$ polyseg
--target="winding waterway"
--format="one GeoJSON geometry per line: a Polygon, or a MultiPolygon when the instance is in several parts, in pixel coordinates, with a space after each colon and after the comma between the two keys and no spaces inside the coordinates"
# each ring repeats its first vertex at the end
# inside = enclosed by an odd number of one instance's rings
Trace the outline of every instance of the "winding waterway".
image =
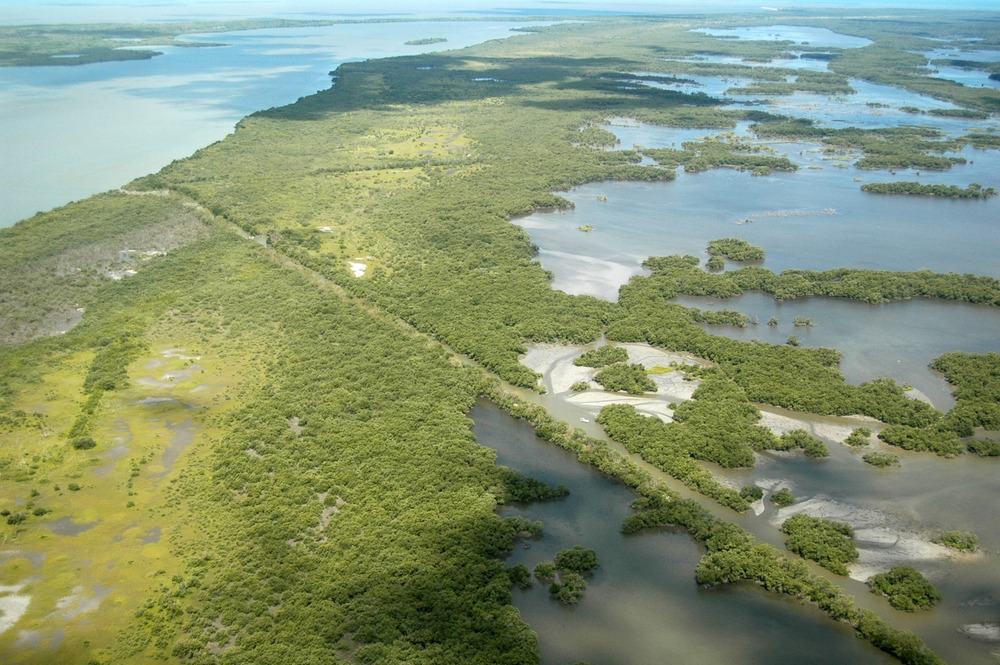
{"type": "Polygon", "coordinates": [[[514,589],[514,602],[524,618],[538,634],[543,663],[568,663],[583,660],[606,665],[644,665],[657,662],[711,662],[741,664],[776,662],[843,663],[889,663],[893,660],[854,636],[851,630],[826,618],[817,610],[803,610],[794,599],[762,593],[750,584],[705,590],[694,583],[694,570],[703,552],[687,533],[663,528],[625,537],[619,529],[636,495],[617,482],[578,462],[572,454],[537,438],[528,424],[515,420],[487,402],[480,402],[472,412],[478,442],[497,450],[498,462],[546,482],[565,485],[571,493],[565,499],[505,507],[504,515],[521,515],[545,523],[542,538],[514,547],[507,565],[524,564],[530,569],[565,549],[580,544],[595,550],[600,561],[582,601],[577,606],[565,607],[549,597],[546,586],[537,582],[530,590],[514,589]]]}
{"type": "MultiPolygon", "coordinates": [[[[575,205],[571,210],[539,213],[517,220],[539,247],[540,263],[554,274],[553,285],[565,291],[616,300],[619,286],[643,271],[640,263],[650,255],[690,254],[705,259],[709,239],[737,236],[766,249],[765,267],[775,270],[849,267],[884,270],[929,270],[1000,276],[996,255],[1000,242],[1000,201],[865,195],[860,184],[901,180],[966,185],[974,182],[1000,189],[1000,152],[965,149],[957,154],[968,161],[945,172],[859,171],[851,166],[852,157],[831,156],[809,143],[769,143],[769,148],[799,164],[799,171],[759,177],[724,169],[695,174],[680,173],[669,183],[602,182],[559,193],[575,205]]],[[[914,631],[950,663],[995,663],[996,644],[975,640],[962,631],[1000,619],[1000,575],[995,559],[1000,550],[1000,481],[994,461],[967,456],[952,460],[891,449],[901,457],[901,468],[881,471],[868,466],[840,440],[857,423],[765,407],[765,421],[810,430],[829,444],[831,457],[818,461],[791,454],[761,454],[754,469],[728,470],[706,465],[731,485],[790,486],[800,502],[779,513],[766,504],[762,513],[738,516],[716,506],[716,512],[750,530],[761,540],[782,546],[777,527],[792,510],[825,515],[854,523],[866,563],[854,572],[858,579],[905,560],[931,578],[945,598],[933,612],[912,615],[891,610],[854,580],[837,580],[853,595],[900,627],[914,631]],[[931,536],[949,528],[978,532],[986,554],[949,559],[928,542],[931,536]]],[[[677,302],[704,309],[736,309],[760,322],[746,327],[705,326],[715,334],[780,343],[794,333],[804,345],[833,347],[843,352],[842,371],[851,383],[888,375],[919,390],[942,411],[954,405],[948,384],[926,365],[947,351],[1000,352],[1000,312],[997,308],[925,299],[876,305],[819,297],[777,304],[770,295],[752,292],[733,299],[680,297],[677,302]],[[811,318],[812,327],[794,327],[794,317],[811,318]]],[[[831,97],[799,94],[757,104],[767,110],[810,118],[829,126],[889,127],[925,123],[954,136],[976,129],[997,130],[997,123],[908,114],[897,107],[946,108],[947,104],[902,90],[851,80],[856,95],[831,97]]],[[[615,606],[567,611],[536,590],[515,595],[515,601],[540,634],[543,652],[557,662],[584,656],[570,644],[574,639],[606,641],[619,637],[590,616],[599,612],[617,629],[634,609],[641,624],[657,614],[651,607],[615,606]]],[[[512,557],[530,567],[545,557],[533,555],[536,546],[554,550],[578,544],[610,550],[613,559],[628,562],[617,575],[636,579],[642,595],[656,592],[643,586],[649,564],[634,563],[638,554],[621,549],[669,548],[605,532],[586,539],[571,496],[564,503],[525,506],[525,513],[555,523],[540,543],[512,557]]],[[[619,137],[620,147],[674,147],[717,131],[656,128],[618,117],[605,126],[619,137]]],[[[572,392],[552,388],[552,374],[545,372],[549,395],[524,394],[567,422],[592,421],[598,407],[570,399],[572,392]]],[[[521,444],[505,443],[500,461],[555,482],[569,483],[518,451],[521,444]]],[[[711,636],[698,634],[696,620],[674,633],[663,618],[664,639],[681,645],[711,642],[711,636]]],[[[657,580],[681,605],[711,606],[711,595],[688,594],[679,581],[657,580]]],[[[692,77],[700,84],[687,89],[719,94],[741,82],[713,77],[692,77]]],[[[776,656],[759,653],[760,661],[815,661],[823,656],[776,656]]],[[[769,617],[782,611],[782,601],[769,597],[757,612],[769,617]]],[[[520,437],[514,425],[495,425],[497,442],[520,437]]],[[[609,497],[592,511],[620,519],[609,497]]],[[[659,638],[629,635],[640,650],[659,638]]],[[[599,426],[589,422],[578,425],[594,436],[604,436],[599,426]]],[[[685,561],[689,585],[697,558],[671,560],[685,561]]],[[[479,408],[474,414],[477,422],[498,419],[479,408]]],[[[716,646],[714,659],[740,661],[716,646]]],[[[674,545],[676,533],[649,534],[674,545]]],[[[736,602],[724,616],[740,615],[745,610],[736,602]]],[[[862,657],[838,655],[833,660],[858,663],[862,657]]],[[[839,644],[834,636],[824,635],[816,643],[839,644]]],[[[745,124],[734,133],[751,137],[745,124]]],[[[586,485],[587,497],[602,490],[586,485]]]]}
{"type": "MultiPolygon", "coordinates": [[[[258,109],[286,103],[330,84],[327,72],[347,60],[452,48],[507,35],[512,22],[370,24],[209,35],[191,39],[229,43],[223,48],[169,49],[153,60],[74,67],[0,69],[0,102],[6,113],[0,129],[0,189],[6,197],[0,227],[36,211],[120,185],[227,134],[240,117],[258,109]],[[438,46],[406,47],[404,41],[431,35],[449,39],[438,46]]],[[[924,182],[974,182],[1000,189],[1000,154],[965,150],[972,163],[943,174],[903,173],[901,177],[838,168],[809,144],[779,144],[774,147],[804,166],[799,172],[757,178],[727,170],[680,176],[674,183],[594,183],[565,194],[576,206],[573,211],[534,215],[519,221],[530,233],[558,289],[612,299],[648,255],[681,253],[702,256],[709,239],[737,235],[765,248],[770,269],[854,267],[902,270],[921,269],[1000,275],[995,253],[1000,244],[999,201],[946,201],[864,195],[855,180],[919,179],[924,182]]],[[[761,662],[886,663],[892,660],[819,612],[747,585],[702,590],[692,579],[702,549],[685,533],[665,528],[625,537],[619,530],[635,494],[559,449],[536,438],[530,427],[483,401],[472,412],[478,441],[497,450],[499,462],[547,482],[566,485],[572,493],[566,499],[504,508],[546,523],[543,537],[514,549],[507,563],[534,565],[577,543],[597,550],[601,563],[581,604],[569,608],[552,601],[543,585],[513,592],[515,605],[538,633],[544,663],[761,662]]],[[[780,341],[794,332],[808,346],[832,346],[844,351],[843,371],[852,382],[887,374],[921,389],[940,409],[950,406],[947,385],[925,368],[928,361],[946,350],[999,351],[996,310],[957,303],[917,301],[876,306],[820,298],[779,304],[753,293],[728,301],[682,300],[697,307],[739,309],[763,321],[777,315],[779,327],[712,328],[733,337],[780,341]],[[811,317],[815,327],[791,329],[793,316],[811,317]]],[[[1000,511],[1000,478],[987,461],[967,457],[949,461],[903,452],[903,469],[881,472],[865,467],[853,452],[832,445],[832,459],[819,462],[792,455],[765,454],[754,470],[713,471],[737,484],[783,480],[802,498],[873,509],[914,530],[968,529],[978,532],[987,551],[1000,549],[995,517],[1000,511]]],[[[995,557],[925,565],[946,599],[926,617],[898,614],[849,579],[844,586],[895,624],[914,630],[952,662],[991,663],[990,647],[958,634],[959,625],[997,619],[1000,601],[995,557]]],[[[835,101],[821,96],[793,95],[776,102],[781,111],[861,126],[889,126],[914,120],[895,109],[871,109],[869,100],[939,109],[949,105],[890,88],[852,81],[860,95],[835,101]]],[[[623,145],[670,146],[712,132],[665,129],[620,122],[613,128],[623,145]]],[[[767,542],[781,543],[770,513],[740,516],[714,508],[767,542]]],[[[550,395],[535,398],[559,417],[574,423],[590,413],[550,395]]],[[[957,134],[983,123],[920,116],[920,121],[957,134]]],[[[719,94],[736,83],[703,77],[700,88],[719,94]]],[[[829,35],[810,31],[793,37],[819,47],[829,35]]],[[[823,61],[802,61],[813,70],[825,68],[823,61]]],[[[590,422],[583,429],[598,437],[601,430],[590,422]]],[[[843,423],[812,417],[812,423],[843,423]]]]}
{"type": "MultiPolygon", "coordinates": [[[[759,177],[724,169],[695,174],[679,172],[676,181],[665,183],[609,182],[588,184],[560,194],[575,204],[571,210],[534,214],[517,220],[539,247],[541,265],[554,273],[553,286],[564,291],[616,300],[618,288],[634,275],[644,273],[641,264],[648,256],[686,254],[705,258],[709,239],[737,236],[766,249],[764,266],[778,272],[790,269],[822,270],[843,267],[885,270],[929,270],[1000,276],[995,250],[1000,246],[1000,199],[960,200],[874,195],[861,192],[859,182],[914,180],[929,183],[978,183],[1000,189],[1000,152],[967,149],[961,153],[971,162],[944,172],[872,172],[840,167],[811,144],[792,143],[771,146],[800,165],[799,171],[759,177]],[[587,226],[594,228],[585,234],[578,229],[587,226]]],[[[782,342],[794,333],[806,346],[833,346],[844,353],[842,368],[849,381],[859,382],[886,375],[922,390],[940,409],[952,405],[949,386],[926,367],[933,358],[952,350],[975,352],[1000,351],[1000,310],[964,303],[923,300],[875,305],[823,297],[777,304],[768,295],[751,293],[725,300],[685,298],[679,301],[706,309],[736,308],[761,322],[746,328],[714,326],[711,331],[736,338],[782,342]],[[792,328],[795,316],[811,318],[814,328],[792,328]],[[765,324],[774,315],[782,323],[772,328],[765,324]]],[[[607,126],[620,137],[622,146],[670,147],[714,132],[703,130],[675,130],[619,121],[607,126]]]]}

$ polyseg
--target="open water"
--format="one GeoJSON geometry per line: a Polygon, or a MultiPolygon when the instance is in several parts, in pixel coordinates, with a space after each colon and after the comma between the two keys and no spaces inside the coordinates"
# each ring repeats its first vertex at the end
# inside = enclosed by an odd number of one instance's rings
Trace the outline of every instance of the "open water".
{"type": "Polygon", "coordinates": [[[256,30],[185,37],[187,41],[226,44],[219,47],[157,47],[164,54],[147,60],[68,66],[0,68],[0,108],[3,112],[0,134],[0,190],[4,204],[0,209],[0,227],[8,226],[29,215],[123,185],[228,135],[240,118],[259,110],[291,103],[303,96],[331,86],[330,72],[343,62],[454,49],[513,35],[509,28],[525,24],[512,21],[431,21],[342,24],[318,27],[256,30]],[[428,37],[441,37],[448,41],[431,45],[407,46],[406,41],[428,37]]]}
{"type": "MultiPolygon", "coordinates": [[[[774,143],[769,146],[799,164],[799,172],[759,177],[728,170],[679,175],[670,183],[592,183],[561,194],[576,205],[571,211],[539,213],[517,220],[538,245],[541,264],[554,273],[555,288],[616,300],[618,287],[643,270],[640,263],[650,255],[689,254],[705,259],[708,240],[736,235],[766,249],[764,266],[775,270],[847,267],[890,270],[928,270],[1000,276],[1000,202],[868,195],[859,190],[862,183],[901,180],[967,185],[974,182],[1000,189],[1000,152],[966,149],[959,154],[969,162],[944,173],[861,171],[807,143],[774,143]]],[[[829,439],[832,455],[825,461],[808,460],[799,455],[765,454],[753,470],[714,470],[736,485],[782,481],[793,487],[797,497],[835,507],[853,520],[875,515],[901,534],[928,534],[955,528],[977,532],[987,553],[976,560],[913,561],[944,593],[942,604],[930,613],[908,615],[873,602],[864,586],[847,580],[844,587],[899,627],[915,631],[949,662],[993,663],[998,645],[967,638],[961,626],[1000,621],[1000,575],[998,570],[1000,491],[994,462],[968,456],[948,461],[925,454],[901,452],[902,468],[882,472],[863,465],[858,454],[829,439]]],[[[804,345],[835,347],[845,354],[841,368],[852,383],[887,375],[919,389],[944,411],[953,404],[949,386],[926,365],[946,351],[1000,352],[1000,312],[995,308],[927,299],[876,305],[836,299],[813,298],[779,304],[766,294],[750,293],[734,299],[682,298],[678,302],[706,309],[734,308],[759,319],[748,328],[705,327],[718,334],[780,343],[794,333],[804,345]],[[796,315],[812,319],[813,327],[793,327],[796,315]],[[780,320],[776,328],[765,325],[772,315],[780,320]]],[[[537,590],[515,594],[515,601],[539,632],[544,654],[559,654],[548,662],[565,662],[581,656],[572,640],[616,641],[616,629],[636,621],[663,626],[659,635],[635,633],[621,639],[632,649],[656,651],[659,641],[713,650],[708,660],[742,662],[727,647],[744,639],[742,630],[755,631],[741,615],[749,610],[738,602],[728,603],[724,616],[738,627],[722,641],[700,633],[700,619],[677,624],[668,610],[616,599],[612,592],[601,597],[602,608],[565,610],[537,590]]],[[[897,107],[942,108],[948,104],[902,90],[851,81],[859,93],[849,96],[793,95],[756,103],[763,109],[812,118],[829,126],[889,127],[907,123],[932,125],[951,135],[998,127],[996,123],[908,115],[897,107]]],[[[640,587],[640,596],[666,588],[692,616],[712,605],[712,596],[683,589],[680,579],[645,585],[650,564],[634,561],[644,549],[678,552],[677,535],[666,531],[636,540],[597,531],[578,516],[572,495],[563,502],[526,506],[524,512],[558,525],[541,539],[553,551],[578,544],[610,552],[613,566],[626,562],[615,583],[640,587]],[[576,530],[565,535],[565,522],[576,530]]],[[[504,463],[549,480],[548,453],[519,453],[520,427],[479,407],[473,414],[485,442],[494,441],[504,463]]],[[[744,662],[822,662],[829,646],[832,660],[862,662],[872,654],[840,655],[837,635],[819,634],[823,627],[798,626],[778,638],[795,654],[797,636],[823,647],[821,652],[785,656],[761,651],[744,662]]],[[[680,147],[682,142],[717,133],[706,130],[673,130],[615,118],[608,126],[625,146],[680,147]]],[[[763,540],[781,544],[770,508],[761,517],[727,515],[763,540]]],[[[591,415],[556,395],[531,397],[570,423],[591,415]]],[[[696,76],[700,85],[687,88],[717,94],[743,82],[696,76]]],[[[821,45],[817,36],[790,36],[775,27],[759,29],[762,38],[789,38],[821,45]]],[[[783,601],[768,597],[754,619],[780,617],[783,601]]],[[[833,419],[788,413],[816,427],[840,425],[833,419]]],[[[512,559],[530,566],[541,559],[532,549],[515,552],[512,559]]],[[[690,582],[696,557],[673,554],[690,582]]],[[[594,511],[618,518],[609,497],[594,511]]],[[[584,502],[600,491],[589,486],[576,501],[584,502]]],[[[599,426],[582,424],[589,434],[601,436],[599,426]]],[[[745,125],[734,133],[748,136],[745,125]]]]}
{"type": "MultiPolygon", "coordinates": [[[[494,22],[376,24],[238,33],[191,38],[229,44],[222,48],[168,49],[154,60],[73,67],[0,69],[0,145],[0,187],[4,200],[0,227],[32,213],[126,183],[227,134],[242,115],[287,102],[329,85],[328,71],[347,60],[453,48],[507,35],[512,23],[494,22]],[[408,48],[403,41],[424,37],[446,37],[445,44],[408,48]]],[[[933,201],[862,195],[851,171],[836,168],[804,144],[775,146],[805,166],[797,173],[760,178],[724,171],[680,176],[674,184],[595,183],[566,194],[577,206],[572,212],[533,216],[521,221],[542,248],[541,261],[556,274],[555,287],[610,299],[649,254],[689,253],[703,256],[707,240],[736,234],[767,249],[770,269],[853,267],[954,270],[997,275],[997,202],[933,201]],[[585,223],[597,227],[591,235],[575,229],[585,223]]],[[[701,551],[688,535],[667,529],[624,537],[619,530],[634,494],[564,452],[535,438],[530,428],[482,402],[473,412],[478,441],[497,449],[500,462],[572,491],[566,499],[505,509],[546,522],[543,538],[514,550],[508,562],[532,566],[577,543],[596,549],[602,561],[581,604],[569,609],[551,600],[543,587],[514,592],[516,607],[537,632],[545,663],[728,662],[884,663],[893,661],[817,611],[746,585],[707,591],[696,586],[692,575],[701,551]]],[[[816,299],[777,306],[755,293],[728,303],[698,302],[698,306],[743,309],[764,321],[773,313],[784,321],[774,335],[798,334],[806,345],[833,345],[845,352],[844,369],[851,381],[887,374],[923,389],[940,405],[947,403],[947,389],[923,367],[929,358],[953,348],[971,351],[997,349],[997,314],[983,307],[925,301],[878,306],[816,299]],[[809,315],[815,328],[788,330],[792,316],[809,315]]],[[[904,454],[904,468],[893,477],[851,464],[839,451],[826,463],[773,454],[752,471],[729,472],[734,483],[750,482],[769,475],[789,479],[803,496],[821,495],[895,511],[927,527],[976,529],[987,548],[1000,549],[995,522],[1000,491],[986,461],[968,458],[948,462],[904,454]]],[[[878,606],[893,622],[915,630],[953,662],[990,662],[989,646],[967,640],[955,631],[961,623],[998,620],[995,559],[962,568],[944,566],[935,572],[947,600],[930,618],[903,616],[878,606]]],[[[884,127],[909,118],[895,109],[873,110],[864,103],[875,99],[933,109],[943,104],[896,90],[858,85],[863,96],[840,100],[798,95],[781,100],[785,112],[820,115],[825,121],[884,127]]],[[[944,174],[914,176],[929,182],[976,182],[1000,188],[997,153],[969,153],[976,163],[944,174]]],[[[704,134],[620,123],[614,128],[624,145],[668,146],[704,134]]],[[[778,539],[765,520],[735,519],[767,541],[778,539]]],[[[920,120],[956,133],[976,124],[921,116],[920,120]]],[[[783,36],[821,47],[829,35],[812,32],[783,36]]],[[[546,396],[555,415],[576,421],[577,413],[546,396]]],[[[719,331],[735,336],[772,335],[763,325],[751,329],[719,331]]],[[[734,83],[706,78],[701,87],[720,94],[734,83]]],[[[890,179],[887,174],[863,173],[864,180],[890,179]]],[[[801,61],[800,66],[822,69],[822,61],[801,61]]]]}

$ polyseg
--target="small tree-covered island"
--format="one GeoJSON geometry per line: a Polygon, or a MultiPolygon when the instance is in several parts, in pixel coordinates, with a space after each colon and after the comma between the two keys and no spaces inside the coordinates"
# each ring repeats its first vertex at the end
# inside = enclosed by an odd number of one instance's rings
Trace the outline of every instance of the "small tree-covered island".
{"type": "MultiPolygon", "coordinates": [[[[971,321],[1000,323],[1000,281],[983,258],[975,271],[909,250],[928,229],[904,226],[929,205],[956,238],[975,232],[974,251],[995,253],[996,229],[970,231],[970,220],[997,219],[1000,89],[993,82],[1000,35],[995,12],[774,8],[740,14],[616,15],[612,12],[533,13],[502,38],[454,51],[424,23],[392,38],[415,54],[342,64],[322,91],[246,116],[226,138],[111,190],[22,220],[0,232],[0,659],[4,663],[422,663],[647,663],[656,638],[677,646],[661,662],[807,662],[992,663],[1000,649],[994,627],[1000,606],[1000,473],[1000,337],[971,337],[971,321]],[[867,317],[886,312],[946,323],[943,342],[898,351],[929,354],[919,375],[945,396],[931,399],[902,376],[874,374],[831,339],[865,346],[867,317]],[[860,234],[898,223],[878,252],[817,253],[798,241],[826,224],[860,234]],[[613,215],[662,221],[643,256],[608,253],[634,230],[613,215]],[[705,227],[677,222],[685,187],[706,187],[705,227]],[[577,288],[559,288],[552,257],[578,256],[577,288]],[[480,422],[484,412],[531,443],[525,454],[480,422]],[[774,193],[770,208],[738,202],[755,188],[774,193]],[[586,285],[615,278],[616,299],[589,294],[586,285]],[[620,497],[570,519],[599,490],[620,497]],[[563,248],[534,237],[541,228],[559,230],[563,248]],[[655,211],[636,203],[656,194],[655,211]]],[[[0,26],[0,67],[77,64],[73,71],[129,60],[137,78],[162,54],[149,48],[199,31],[224,44],[230,29],[312,30],[348,19],[304,21],[248,19],[243,22],[0,26]]]]}

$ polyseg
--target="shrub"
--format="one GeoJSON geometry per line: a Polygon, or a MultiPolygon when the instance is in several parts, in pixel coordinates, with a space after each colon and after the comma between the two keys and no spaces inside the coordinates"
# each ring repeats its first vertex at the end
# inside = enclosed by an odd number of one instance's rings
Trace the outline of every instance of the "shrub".
{"type": "Polygon", "coordinates": [[[955,530],[943,532],[932,540],[934,542],[957,550],[974,551],[977,549],[979,540],[977,534],[955,530]]]}
{"type": "Polygon", "coordinates": [[[724,239],[713,240],[709,242],[707,250],[710,256],[715,257],[726,257],[735,261],[754,261],[761,260],[765,257],[765,253],[763,249],[753,245],[745,240],[738,238],[722,238],[724,239]]]}
{"type": "Polygon", "coordinates": [[[560,572],[559,582],[554,582],[549,589],[551,594],[563,604],[575,604],[581,600],[588,583],[580,574],[570,571],[560,572]]]}
{"type": "Polygon", "coordinates": [[[531,573],[527,567],[522,564],[519,564],[512,567],[508,568],[507,572],[510,583],[513,587],[515,585],[521,588],[529,588],[532,586],[531,573]]]}
{"type": "Polygon", "coordinates": [[[555,566],[561,571],[570,571],[582,574],[592,571],[598,564],[596,552],[578,545],[560,552],[555,556],[554,561],[555,566]]]}
{"type": "Polygon", "coordinates": [[[70,443],[73,448],[79,450],[84,450],[93,448],[97,445],[94,439],[88,436],[79,436],[71,439],[70,443]]]}
{"type": "Polygon", "coordinates": [[[853,540],[854,530],[846,523],[799,514],[791,517],[782,524],[781,531],[787,535],[786,545],[790,551],[817,562],[821,566],[841,575],[847,575],[846,564],[858,559],[858,551],[853,540]]]}
{"type": "Polygon", "coordinates": [[[864,446],[869,444],[869,440],[872,434],[872,430],[867,427],[860,427],[853,430],[844,441],[845,444],[850,446],[857,447],[864,446]]]}
{"type": "Polygon", "coordinates": [[[917,609],[929,609],[941,599],[941,595],[931,583],[917,570],[908,566],[893,567],[888,573],[880,573],[869,578],[868,583],[872,592],[886,596],[894,608],[911,612],[917,609]]]}
{"type": "Polygon", "coordinates": [[[549,580],[554,578],[556,573],[556,566],[551,562],[541,562],[535,566],[534,571],[535,576],[540,580],[549,580]]]}
{"type": "Polygon", "coordinates": [[[795,497],[788,488],[782,488],[770,496],[772,503],[779,507],[786,507],[792,505],[795,501],[795,497]]]}
{"type": "Polygon", "coordinates": [[[967,443],[967,448],[969,452],[984,457],[993,457],[1000,456],[1000,443],[981,439],[973,439],[967,443]]]}
{"type": "Polygon", "coordinates": [[[574,365],[598,368],[617,363],[628,361],[628,353],[624,348],[606,345],[601,347],[584,353],[579,357],[574,360],[574,365]]]}
{"type": "Polygon", "coordinates": [[[596,375],[595,380],[603,386],[609,392],[623,391],[635,395],[640,395],[645,392],[655,392],[657,388],[655,383],[650,379],[642,365],[636,364],[616,364],[607,367],[596,375]]]}
{"type": "Polygon", "coordinates": [[[866,463],[879,468],[885,468],[891,466],[899,466],[899,457],[893,454],[876,452],[864,454],[863,459],[866,463]]]}

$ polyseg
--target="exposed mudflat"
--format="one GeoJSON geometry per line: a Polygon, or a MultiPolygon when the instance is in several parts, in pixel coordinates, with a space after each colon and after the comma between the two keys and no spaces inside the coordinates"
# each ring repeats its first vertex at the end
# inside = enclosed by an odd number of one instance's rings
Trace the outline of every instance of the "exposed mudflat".
{"type": "Polygon", "coordinates": [[[920,569],[920,564],[950,558],[953,550],[932,542],[930,536],[909,525],[903,524],[899,519],[881,511],[840,502],[821,496],[817,496],[777,511],[771,522],[777,527],[791,515],[802,514],[845,522],[853,527],[860,560],[848,567],[852,578],[863,582],[876,573],[883,572],[896,565],[909,565],[920,569]]]}

